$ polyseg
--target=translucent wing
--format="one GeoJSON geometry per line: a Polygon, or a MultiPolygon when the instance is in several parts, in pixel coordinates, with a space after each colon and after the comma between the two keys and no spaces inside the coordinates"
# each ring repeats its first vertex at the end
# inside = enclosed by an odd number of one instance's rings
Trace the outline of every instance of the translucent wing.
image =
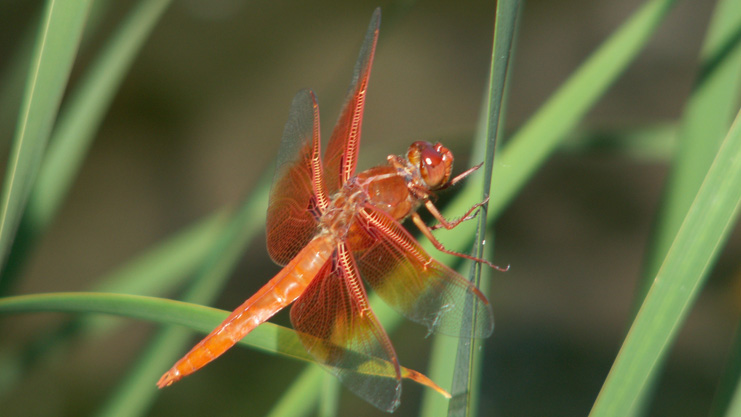
{"type": "Polygon", "coordinates": [[[493,315],[486,297],[469,281],[451,269],[433,259],[422,249],[417,241],[396,221],[385,213],[368,206],[359,213],[347,239],[348,245],[354,256],[361,275],[384,301],[410,320],[423,324],[432,332],[455,336],[459,336],[462,330],[479,338],[489,337],[493,330],[493,315]]]}
{"type": "Polygon", "coordinates": [[[285,265],[309,242],[316,232],[318,218],[326,204],[326,194],[323,188],[323,184],[320,157],[319,112],[314,94],[308,90],[302,90],[294,98],[282,138],[277,167],[270,194],[267,216],[267,247],[271,257],[278,264],[285,265]]]}
{"type": "Polygon", "coordinates": [[[334,194],[355,172],[360,139],[365,98],[371,68],[379,31],[380,19],[380,9],[376,9],[369,24],[354,70],[353,76],[341,114],[333,130],[324,159],[325,176],[328,196],[334,194]]]}
{"type": "Polygon", "coordinates": [[[398,406],[401,393],[401,375],[398,360],[388,337],[368,305],[367,297],[350,254],[344,244],[339,244],[333,262],[328,262],[291,308],[291,321],[306,349],[330,372],[339,378],[345,386],[359,396],[381,409],[390,412],[398,406]]]}

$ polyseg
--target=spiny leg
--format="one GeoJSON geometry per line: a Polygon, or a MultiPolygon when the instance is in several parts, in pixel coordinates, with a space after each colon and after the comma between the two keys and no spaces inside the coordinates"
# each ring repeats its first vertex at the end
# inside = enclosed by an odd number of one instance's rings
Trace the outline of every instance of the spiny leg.
{"type": "Polygon", "coordinates": [[[463,222],[475,218],[474,211],[485,204],[489,201],[489,196],[481,202],[474,205],[460,218],[449,222],[439,211],[432,201],[428,200],[424,203],[427,209],[439,223],[429,228],[434,231],[442,227],[448,230],[451,230],[463,222]]]}
{"type": "Polygon", "coordinates": [[[448,183],[443,186],[439,188],[436,189],[439,190],[445,189],[453,185],[454,185],[462,180],[472,173],[479,169],[483,164],[483,162],[471,168],[451,179],[448,183]]]}

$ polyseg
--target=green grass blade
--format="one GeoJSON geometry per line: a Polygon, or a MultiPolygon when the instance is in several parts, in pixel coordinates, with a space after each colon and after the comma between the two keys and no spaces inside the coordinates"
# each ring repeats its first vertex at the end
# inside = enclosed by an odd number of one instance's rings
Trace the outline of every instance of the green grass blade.
{"type": "MultiPolygon", "coordinates": [[[[40,3],[30,24],[23,30],[22,34],[15,39],[12,53],[4,58],[0,65],[0,150],[10,146],[21,103],[34,45],[34,41],[38,32],[38,26],[43,7],[40,3]]],[[[85,24],[85,29],[80,42],[80,49],[84,51],[88,39],[98,36],[97,30],[100,26],[101,18],[110,7],[110,2],[98,1],[91,4],[85,24]]],[[[9,1],[0,4],[9,5],[9,1]]]]}
{"type": "Polygon", "coordinates": [[[228,217],[225,209],[206,217],[184,228],[174,235],[118,268],[98,280],[92,291],[147,295],[160,295],[175,288],[183,282],[185,277],[190,275],[203,264],[206,257],[226,226],[228,217]]]}
{"type": "MultiPolygon", "coordinates": [[[[631,311],[633,316],[637,313],[667,253],[712,162],[738,108],[741,82],[741,2],[721,0],[716,3],[700,56],[700,69],[692,94],[687,102],[679,127],[678,145],[667,181],[648,249],[642,274],[638,282],[631,311]]],[[[645,398],[649,396],[652,389],[648,388],[643,391],[645,398]]],[[[643,398],[640,407],[647,405],[643,398]]]]}
{"type": "Polygon", "coordinates": [[[36,27],[30,25],[24,31],[10,56],[6,56],[2,66],[2,77],[0,81],[0,149],[6,149],[10,144],[23,95],[24,86],[27,76],[34,44],[34,38],[36,27]]]}
{"type": "Polygon", "coordinates": [[[98,57],[82,77],[78,86],[66,101],[54,130],[36,182],[33,186],[25,213],[22,217],[17,237],[7,264],[3,282],[0,286],[1,295],[18,273],[27,255],[37,239],[46,229],[56,214],[74,179],[125,75],[150,34],[169,4],[171,0],[144,0],[132,9],[109,40],[98,57]]]}
{"type": "Polygon", "coordinates": [[[627,158],[646,163],[666,163],[670,160],[674,153],[678,129],[676,123],[664,123],[660,122],[645,125],[616,128],[603,128],[595,127],[577,130],[563,145],[559,151],[578,154],[595,153],[627,158]]]}
{"type": "Polygon", "coordinates": [[[5,264],[22,214],[39,167],[75,57],[83,30],[90,0],[66,1],[49,0],[43,16],[33,56],[21,110],[3,186],[0,214],[0,266],[5,264]]]}
{"type": "Polygon", "coordinates": [[[633,310],[637,311],[673,240],[731,123],[738,108],[741,73],[741,3],[733,0],[720,0],[716,5],[701,54],[699,75],[692,95],[687,103],[681,123],[679,135],[679,147],[668,178],[664,197],[658,216],[642,279],[637,292],[633,310]]]}
{"type": "MultiPolygon", "coordinates": [[[[489,195],[496,146],[502,130],[502,111],[505,98],[506,83],[520,3],[516,0],[497,2],[487,98],[482,109],[482,128],[476,136],[477,147],[485,148],[485,155],[483,179],[479,177],[468,185],[472,188],[479,187],[482,191],[482,201],[489,195]]],[[[482,340],[474,339],[472,333],[475,326],[470,326],[471,333],[462,333],[457,340],[443,337],[441,341],[435,343],[451,343],[457,346],[455,360],[448,359],[431,363],[431,374],[441,376],[439,380],[452,381],[451,390],[452,398],[447,407],[437,407],[433,404],[444,399],[430,392],[425,392],[425,404],[422,411],[423,415],[446,414],[450,416],[475,416],[478,402],[480,368],[482,357],[482,340]]],[[[477,241],[473,252],[474,256],[480,257],[484,256],[484,245],[482,241],[486,239],[487,215],[480,215],[478,219],[477,241]]],[[[484,286],[480,281],[481,265],[473,264],[470,270],[471,281],[486,293],[488,289],[488,281],[484,286]]],[[[474,322],[478,319],[473,312],[471,318],[474,322]]],[[[493,248],[493,244],[490,240],[488,248],[493,248]]]]}
{"type": "Polygon", "coordinates": [[[100,55],[81,79],[79,87],[70,94],[69,102],[65,105],[55,129],[36,184],[29,200],[28,211],[29,225],[34,231],[47,225],[60,204],[78,170],[107,111],[124,78],[155,26],[170,4],[172,0],[144,0],[133,8],[104,47],[100,55]]]}
{"type": "Polygon", "coordinates": [[[319,404],[318,417],[332,417],[337,416],[339,404],[340,390],[340,382],[335,376],[325,372],[321,382],[323,386],[322,385],[321,393],[322,393],[319,404]]]}
{"type": "MultiPolygon", "coordinates": [[[[96,313],[108,314],[164,324],[175,324],[188,327],[205,334],[209,332],[228,316],[229,312],[196,304],[145,296],[105,293],[51,293],[8,297],[0,299],[0,314],[43,312],[96,313]]],[[[249,346],[268,353],[278,353],[282,355],[306,361],[313,360],[303,348],[294,332],[287,328],[269,323],[265,323],[254,330],[239,343],[244,346],[249,346]]],[[[154,391],[156,377],[151,383],[154,391]]],[[[171,364],[159,365],[163,369],[171,364]]]]}
{"type": "Polygon", "coordinates": [[[294,381],[287,389],[268,415],[267,417],[304,417],[310,415],[316,407],[319,400],[317,393],[321,389],[320,387],[325,376],[326,372],[317,365],[309,365],[294,381]],[[311,387],[316,387],[316,389],[311,389],[311,387]]]}
{"type": "MultiPolygon", "coordinates": [[[[230,312],[196,304],[153,297],[124,294],[79,292],[64,292],[60,293],[35,294],[0,298],[0,314],[12,314],[50,312],[108,314],[164,324],[174,324],[188,327],[205,334],[209,332],[226,318],[230,312]]],[[[313,363],[314,359],[304,348],[295,332],[285,327],[266,322],[256,328],[236,344],[254,348],[265,352],[313,363]]],[[[315,396],[320,388],[318,387],[309,393],[315,396]]],[[[158,371],[167,369],[158,364],[158,371]]],[[[384,316],[390,312],[382,309],[384,316]]]]}
{"type": "MultiPolygon", "coordinates": [[[[443,388],[449,391],[451,390],[452,377],[454,372],[453,365],[457,352],[458,342],[449,337],[441,336],[436,336],[433,340],[430,358],[429,360],[430,364],[429,377],[443,388]]],[[[450,402],[455,401],[455,397],[449,400],[425,391],[419,415],[428,417],[447,416],[448,408],[451,406],[450,402]]]]}
{"type": "Polygon", "coordinates": [[[150,340],[149,347],[139,354],[135,364],[126,375],[120,379],[111,396],[105,402],[101,408],[92,415],[99,416],[130,416],[145,415],[158,392],[152,381],[154,377],[150,370],[172,360],[172,356],[176,353],[175,348],[168,348],[173,341],[184,343],[191,340],[192,332],[184,328],[168,326],[160,331],[150,340]]]}
{"type": "MultiPolygon", "coordinates": [[[[457,346],[455,360],[451,362],[451,356],[445,360],[449,363],[454,363],[453,369],[451,393],[453,397],[449,403],[447,416],[478,416],[479,395],[481,374],[480,369],[483,362],[483,346],[486,341],[482,339],[469,338],[460,338],[451,342],[457,346]]],[[[482,280],[478,287],[486,294],[491,289],[490,280],[482,280]]],[[[484,276],[490,276],[492,271],[485,271],[484,276]]],[[[444,343],[450,339],[441,337],[444,343]]],[[[426,396],[431,396],[433,392],[426,392],[426,396]]],[[[446,400],[437,394],[438,399],[446,400]]],[[[478,265],[471,268],[479,268],[478,265]]]]}
{"type": "Polygon", "coordinates": [[[593,417],[632,415],[641,399],[644,391],[655,377],[669,348],[705,281],[705,277],[735,220],[741,203],[741,111],[724,141],[665,259],[625,340],[590,414],[593,417]]]}
{"type": "Polygon", "coordinates": [[[733,399],[730,405],[726,414],[727,417],[736,417],[741,415],[741,381],[737,381],[736,389],[734,393],[733,399]]]}

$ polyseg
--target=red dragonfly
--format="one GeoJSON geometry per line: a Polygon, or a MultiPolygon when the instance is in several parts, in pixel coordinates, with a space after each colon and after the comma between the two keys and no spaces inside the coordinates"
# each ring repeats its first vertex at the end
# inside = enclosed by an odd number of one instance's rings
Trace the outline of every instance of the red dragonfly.
{"type": "Polygon", "coordinates": [[[438,143],[416,142],[410,146],[405,157],[390,155],[386,164],[355,174],[365,97],[380,24],[380,8],[372,18],[356,64],[348,97],[331,137],[323,162],[320,157],[319,112],[314,93],[305,89],[294,98],[284,133],[267,215],[267,246],[272,259],[284,268],[164,374],[157,384],[162,388],[199,369],[225,352],[257,326],[292,303],[291,322],[307,351],[351,390],[380,409],[392,412],[400,403],[401,377],[407,377],[446,393],[423,375],[401,367],[388,336],[370,308],[361,277],[389,304],[409,319],[427,326],[431,332],[459,336],[462,329],[482,339],[493,332],[493,315],[486,297],[465,278],[430,257],[399,222],[409,217],[439,250],[497,267],[484,260],[446,250],[422,221],[416,209],[423,205],[449,230],[468,218],[481,203],[474,206],[459,220],[447,222],[433,204],[434,191],[454,185],[479,167],[472,168],[451,180],[453,157],[450,151],[438,143]]]}

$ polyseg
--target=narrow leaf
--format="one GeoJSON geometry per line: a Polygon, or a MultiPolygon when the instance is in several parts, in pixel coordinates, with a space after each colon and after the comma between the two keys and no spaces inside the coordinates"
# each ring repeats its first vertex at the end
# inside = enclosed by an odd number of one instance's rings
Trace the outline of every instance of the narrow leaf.
{"type": "Polygon", "coordinates": [[[16,132],[3,185],[0,213],[0,268],[5,264],[33,183],[37,174],[40,164],[66,85],[79,44],[90,2],[89,0],[71,1],[48,0],[37,39],[16,132]]]}
{"type": "MultiPolygon", "coordinates": [[[[517,0],[497,2],[495,25],[486,103],[482,112],[485,130],[477,135],[477,143],[484,144],[486,158],[484,162],[484,177],[480,184],[482,191],[482,201],[489,197],[491,187],[494,164],[494,156],[500,134],[503,130],[502,115],[510,58],[513,52],[513,45],[520,2],[517,0]]],[[[457,344],[456,362],[450,362],[453,366],[452,385],[451,392],[453,397],[449,404],[447,415],[451,417],[475,416],[477,412],[479,385],[479,369],[482,359],[482,341],[474,338],[472,332],[466,334],[462,331],[459,339],[451,342],[457,344]]],[[[478,217],[477,238],[473,256],[483,257],[487,226],[486,205],[483,205],[483,214],[478,217]]],[[[480,280],[482,265],[472,264],[470,270],[472,281],[486,293],[488,289],[488,284],[482,286],[480,280]]],[[[476,321],[475,311],[471,311],[471,320],[476,321]]],[[[493,241],[490,239],[488,248],[493,248],[493,241]]],[[[475,182],[469,185],[474,188],[475,182]]],[[[468,326],[472,330],[475,326],[468,326]]],[[[485,252],[491,254],[491,250],[485,252]]]]}
{"type": "Polygon", "coordinates": [[[649,291],[623,344],[590,415],[594,417],[632,415],[641,399],[643,392],[655,376],[689,311],[700,292],[708,272],[736,219],[741,201],[741,111],[723,142],[715,159],[709,170],[649,291]]]}
{"type": "MultiPolygon", "coordinates": [[[[78,292],[37,294],[0,298],[0,314],[36,313],[41,312],[90,313],[108,314],[165,324],[176,324],[188,327],[205,334],[209,332],[226,318],[231,312],[195,304],[153,297],[122,294],[78,292]]],[[[288,328],[266,322],[257,327],[240,341],[239,345],[252,347],[265,352],[276,354],[308,362],[315,363],[315,359],[306,351],[295,332],[288,328]]],[[[415,374],[411,370],[402,367],[402,378],[415,374]]]]}
{"type": "Polygon", "coordinates": [[[664,197],[658,215],[644,270],[634,304],[634,312],[638,309],[669,248],[673,241],[679,228],[728,129],[738,108],[741,85],[741,38],[739,30],[741,26],[741,2],[733,0],[719,0],[716,6],[700,56],[700,71],[691,96],[686,105],[680,125],[678,147],[667,182],[664,197]]]}

